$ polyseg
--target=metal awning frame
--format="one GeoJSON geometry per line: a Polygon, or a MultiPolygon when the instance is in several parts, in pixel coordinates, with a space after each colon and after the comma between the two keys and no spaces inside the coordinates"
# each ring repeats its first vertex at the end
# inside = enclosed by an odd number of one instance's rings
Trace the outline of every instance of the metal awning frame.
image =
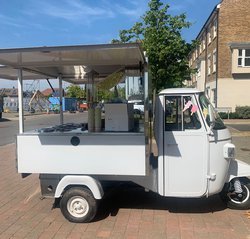
{"type": "Polygon", "coordinates": [[[98,82],[119,69],[124,68],[124,71],[135,70],[139,71],[139,76],[141,76],[143,69],[147,64],[142,50],[139,44],[135,43],[131,43],[127,44],[111,44],[91,45],[69,46],[43,47],[0,49],[0,78],[18,81],[19,109],[19,132],[21,135],[24,131],[23,92],[23,80],[28,80],[32,79],[36,80],[49,79],[59,79],[60,99],[60,123],[63,124],[62,99],[62,81],[64,80],[70,83],[79,84],[91,82],[96,82],[94,78],[90,81],[89,78],[94,76],[93,71],[98,74],[98,82]],[[80,71],[81,66],[89,70],[88,72],[80,71]]]}

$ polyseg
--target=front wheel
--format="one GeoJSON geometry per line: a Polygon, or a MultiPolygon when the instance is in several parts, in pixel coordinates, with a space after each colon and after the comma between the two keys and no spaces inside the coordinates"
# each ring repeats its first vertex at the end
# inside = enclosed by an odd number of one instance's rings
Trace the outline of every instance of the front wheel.
{"type": "Polygon", "coordinates": [[[96,199],[92,195],[91,191],[85,188],[77,187],[72,187],[65,192],[60,202],[60,208],[62,213],[66,219],[72,222],[78,223],[89,222],[95,217],[97,210],[97,203],[96,199]]]}
{"type": "Polygon", "coordinates": [[[250,209],[250,184],[244,183],[240,181],[242,192],[240,193],[235,192],[234,186],[231,183],[224,188],[220,195],[222,199],[227,205],[228,208],[242,210],[246,210],[250,209]]]}

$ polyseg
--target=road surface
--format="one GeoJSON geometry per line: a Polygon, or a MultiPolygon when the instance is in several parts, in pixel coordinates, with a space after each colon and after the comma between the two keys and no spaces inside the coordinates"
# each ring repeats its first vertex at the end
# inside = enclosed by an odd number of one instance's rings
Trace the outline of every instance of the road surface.
{"type": "MultiPolygon", "coordinates": [[[[4,114],[3,113],[3,118],[0,122],[0,146],[8,144],[15,142],[16,138],[16,136],[18,133],[18,116],[17,118],[14,114],[10,117],[12,118],[5,119],[6,115],[4,114]]],[[[40,115],[37,115],[25,116],[24,126],[24,130],[27,131],[35,129],[42,128],[50,126],[58,125],[60,121],[59,116],[60,118],[59,114],[44,114],[40,115]]],[[[85,112],[83,113],[65,113],[64,118],[64,123],[82,123],[87,122],[87,113],[85,112]]]]}

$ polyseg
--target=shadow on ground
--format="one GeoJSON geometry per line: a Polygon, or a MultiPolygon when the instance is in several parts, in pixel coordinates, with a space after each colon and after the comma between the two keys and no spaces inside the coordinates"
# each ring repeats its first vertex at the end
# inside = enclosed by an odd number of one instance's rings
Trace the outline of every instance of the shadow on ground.
{"type": "Polygon", "coordinates": [[[0,118],[0,122],[4,122],[11,121],[11,120],[4,118],[0,118]]]}
{"type": "Polygon", "coordinates": [[[97,216],[96,215],[95,221],[102,220],[109,216],[116,216],[120,209],[124,208],[133,209],[141,209],[162,210],[166,210],[173,213],[208,213],[220,211],[227,209],[224,203],[223,203],[218,195],[212,196],[208,198],[205,197],[196,199],[192,198],[169,198],[163,197],[155,193],[151,192],[145,192],[143,188],[137,187],[120,187],[113,191],[108,193],[100,203],[97,216]]]}

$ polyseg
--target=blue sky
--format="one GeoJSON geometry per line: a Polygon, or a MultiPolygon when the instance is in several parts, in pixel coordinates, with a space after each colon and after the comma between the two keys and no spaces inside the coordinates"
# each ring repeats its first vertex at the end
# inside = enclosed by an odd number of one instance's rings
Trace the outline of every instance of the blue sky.
{"type": "MultiPolygon", "coordinates": [[[[17,0],[0,0],[0,30],[1,34],[0,41],[0,48],[24,47],[33,46],[45,46],[63,45],[108,43],[111,40],[118,37],[119,30],[128,29],[147,11],[148,0],[45,0],[41,1],[35,0],[27,0],[23,1],[17,0]]],[[[187,41],[194,39],[202,26],[214,7],[220,0],[161,0],[165,3],[169,3],[170,7],[169,12],[174,15],[186,12],[187,18],[194,25],[189,29],[184,31],[184,36],[187,41]]]]}
{"type": "MultiPolygon", "coordinates": [[[[135,22],[140,20],[140,16],[142,16],[148,8],[148,0],[41,0],[27,0],[23,1],[17,0],[0,0],[0,48],[10,48],[40,46],[50,46],[109,43],[114,38],[118,38],[119,30],[128,29],[133,26],[135,22]]],[[[183,37],[189,42],[196,37],[207,18],[219,0],[162,0],[162,2],[170,4],[169,13],[175,15],[186,13],[187,19],[193,24],[190,28],[183,31],[183,37]]],[[[4,87],[1,82],[0,88],[4,87]]]]}

